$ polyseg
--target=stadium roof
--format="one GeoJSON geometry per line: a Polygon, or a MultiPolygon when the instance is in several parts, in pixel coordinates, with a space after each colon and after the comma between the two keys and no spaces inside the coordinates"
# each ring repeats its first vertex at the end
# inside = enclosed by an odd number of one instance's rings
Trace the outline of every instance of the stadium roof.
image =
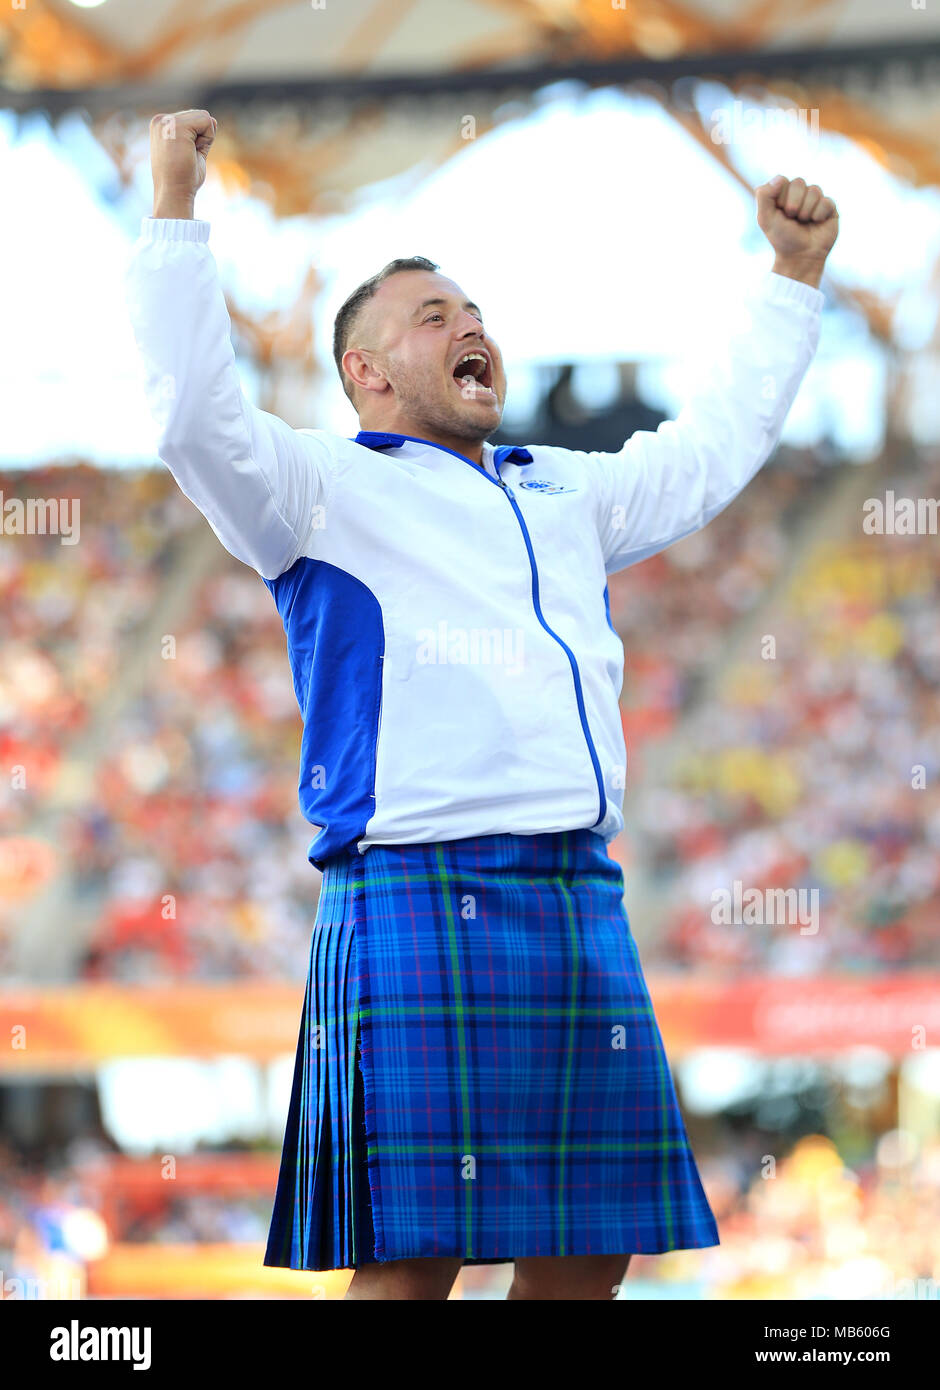
{"type": "Polygon", "coordinates": [[[940,15],[925,5],[900,12],[874,0],[710,0],[506,0],[228,0],[148,0],[73,0],[14,0],[1,17],[6,39],[2,80],[10,86],[87,88],[158,81],[245,81],[469,72],[493,68],[531,68],[628,57],[660,61],[691,55],[825,51],[831,59],[865,45],[884,56],[904,46],[916,54],[927,42],[940,40],[940,15]]]}
{"type": "MultiPolygon", "coordinates": [[[[422,182],[457,158],[469,197],[492,193],[491,175],[469,156],[478,136],[502,132],[564,95],[573,105],[600,87],[643,96],[723,174],[713,185],[736,184],[745,194],[774,171],[803,172],[838,193],[846,225],[826,286],[834,298],[861,313],[876,339],[896,341],[900,281],[920,309],[908,347],[940,344],[940,271],[935,234],[940,168],[940,15],[936,8],[886,8],[881,0],[457,0],[147,0],[14,0],[0,11],[0,105],[20,120],[46,112],[80,174],[129,236],[149,201],[149,118],[155,113],[205,105],[221,120],[210,173],[225,195],[249,194],[281,219],[320,219],[320,229],[359,212],[362,191],[384,184],[386,221],[422,182]],[[832,141],[809,150],[772,138],[774,114],[806,119],[855,155],[850,176],[836,178],[832,141]],[[742,109],[767,118],[755,139],[743,128],[732,141],[718,141],[711,125],[717,105],[741,97],[742,109]],[[889,190],[893,217],[907,232],[890,257],[882,255],[889,190]],[[874,198],[883,223],[876,249],[857,235],[874,198]]],[[[277,316],[252,301],[255,285],[226,290],[240,344],[260,367],[276,358],[279,391],[288,359],[301,367],[305,393],[315,372],[310,306],[323,287],[311,272],[277,316]]],[[[607,125],[590,150],[566,154],[564,213],[575,199],[576,165],[592,172],[586,197],[597,203],[609,171],[656,177],[660,168],[620,142],[644,137],[639,126],[607,125]]],[[[528,178],[528,198],[560,201],[553,170],[539,164],[539,179],[528,178]]],[[[64,198],[56,175],[48,173],[49,218],[64,198]]],[[[421,223],[421,246],[444,244],[444,234],[421,223]]],[[[213,205],[209,187],[201,196],[204,217],[213,205]]],[[[225,250],[221,226],[215,235],[216,254],[225,250]]]]}
{"type": "Polygon", "coordinates": [[[846,133],[914,184],[940,182],[936,135],[940,130],[940,18],[936,8],[886,7],[881,0],[657,0],[275,0],[75,0],[15,0],[0,10],[0,105],[16,111],[88,109],[105,147],[125,167],[140,156],[124,116],[208,105],[226,126],[216,155],[225,158],[231,179],[258,183],[280,215],[337,210],[358,187],[428,161],[441,162],[467,143],[467,116],[481,134],[508,101],[565,78],[589,85],[639,82],[660,92],[665,105],[691,118],[682,78],[716,76],[735,89],[760,92],[768,83],[799,107],[820,109],[827,128],[846,133]]]}

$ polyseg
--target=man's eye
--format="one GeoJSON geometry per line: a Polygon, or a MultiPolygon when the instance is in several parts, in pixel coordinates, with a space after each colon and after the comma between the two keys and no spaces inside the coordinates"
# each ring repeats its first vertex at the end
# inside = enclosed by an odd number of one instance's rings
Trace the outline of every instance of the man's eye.
{"type": "Polygon", "coordinates": [[[436,318],[443,322],[443,316],[439,312],[435,312],[427,317],[425,321],[426,322],[430,321],[431,319],[436,318]]]}

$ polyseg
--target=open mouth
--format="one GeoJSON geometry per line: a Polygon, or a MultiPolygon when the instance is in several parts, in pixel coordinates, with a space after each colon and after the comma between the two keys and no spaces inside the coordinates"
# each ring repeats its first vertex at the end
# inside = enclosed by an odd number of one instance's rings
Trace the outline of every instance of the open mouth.
{"type": "Polygon", "coordinates": [[[453,370],[454,379],[465,398],[472,399],[478,396],[495,395],[492,384],[492,368],[488,355],[478,351],[471,351],[463,356],[453,370]]]}

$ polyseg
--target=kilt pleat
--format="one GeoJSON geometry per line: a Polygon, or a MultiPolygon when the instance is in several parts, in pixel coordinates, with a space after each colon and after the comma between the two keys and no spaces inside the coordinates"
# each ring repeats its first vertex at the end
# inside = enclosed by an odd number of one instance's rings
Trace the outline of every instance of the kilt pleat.
{"type": "Polygon", "coordinates": [[[717,1228],[699,1177],[623,902],[623,873],[593,831],[583,830],[528,836],[497,835],[433,844],[371,846],[364,855],[337,856],[324,865],[278,1185],[264,1264],[322,1271],[402,1258],[454,1256],[471,1265],[539,1255],[654,1253],[719,1244],[717,1228]]]}
{"type": "MultiPolygon", "coordinates": [[[[295,1065],[295,1071],[272,1221],[264,1264],[320,1270],[355,1266],[361,1222],[371,1248],[370,1202],[362,1189],[365,1176],[362,1081],[358,1065],[358,981],[354,965],[352,919],[331,921],[328,909],[314,928],[295,1065]]],[[[333,894],[325,884],[320,903],[327,909],[333,894]]]]}

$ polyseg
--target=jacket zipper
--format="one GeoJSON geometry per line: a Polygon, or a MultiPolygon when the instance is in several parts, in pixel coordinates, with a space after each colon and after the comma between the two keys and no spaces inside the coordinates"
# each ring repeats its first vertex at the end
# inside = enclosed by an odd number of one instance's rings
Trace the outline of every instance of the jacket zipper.
{"type": "Polygon", "coordinates": [[[512,507],[522,532],[528,555],[532,578],[532,593],[534,609],[540,625],[563,648],[571,667],[582,731],[588,748],[598,788],[600,813],[594,824],[599,825],[605,819],[607,811],[606,795],[599,762],[588,724],[579,669],[573,652],[558,634],[549,626],[542,613],[539,596],[538,572],[531,540],[524,519],[512,493],[498,472],[498,464],[494,461],[497,477],[493,478],[482,468],[483,476],[500,488],[512,507]]]}
{"type": "MultiPolygon", "coordinates": [[[[522,532],[529,559],[532,578],[533,603],[538,621],[543,628],[563,649],[571,667],[582,731],[588,748],[597,783],[600,811],[595,826],[602,823],[607,813],[607,801],[599,761],[588,725],[579,670],[573,653],[564,641],[548,626],[540,607],[537,568],[530,537],[522,515],[509,488],[499,475],[498,450],[494,450],[495,479],[470,458],[453,450],[413,436],[380,435],[380,442],[374,444],[362,441],[369,448],[398,447],[405,439],[442,449],[460,459],[482,474],[488,482],[500,487],[513,509],[522,532]]],[[[355,442],[360,442],[357,435],[355,442]]]]}

